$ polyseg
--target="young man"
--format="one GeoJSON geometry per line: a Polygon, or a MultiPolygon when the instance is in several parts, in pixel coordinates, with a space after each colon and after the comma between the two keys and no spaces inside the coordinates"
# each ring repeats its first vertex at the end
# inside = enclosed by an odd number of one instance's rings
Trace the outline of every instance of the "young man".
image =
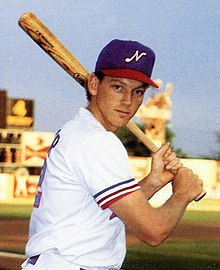
{"type": "Polygon", "coordinates": [[[33,211],[30,223],[30,236],[26,249],[27,260],[23,264],[23,269],[96,270],[120,269],[126,253],[125,230],[125,225],[135,233],[140,240],[151,246],[157,246],[170,235],[182,216],[188,204],[202,192],[202,181],[187,168],[183,168],[175,154],[172,152],[169,144],[164,145],[159,151],[152,156],[152,166],[151,173],[138,183],[134,180],[134,176],[129,166],[129,160],[125,149],[115,134],[119,128],[125,125],[134,115],[143,101],[144,93],[149,85],[158,86],[150,79],[155,59],[154,52],[149,48],[137,42],[131,41],[113,40],[101,51],[96,64],[95,72],[88,80],[88,95],[89,103],[86,109],[80,108],[78,114],[57,133],[44,164],[39,183],[33,211]],[[153,208],[148,201],[165,183],[160,179],[166,169],[171,169],[175,176],[172,181],[173,193],[167,202],[159,208],[153,208]]]}

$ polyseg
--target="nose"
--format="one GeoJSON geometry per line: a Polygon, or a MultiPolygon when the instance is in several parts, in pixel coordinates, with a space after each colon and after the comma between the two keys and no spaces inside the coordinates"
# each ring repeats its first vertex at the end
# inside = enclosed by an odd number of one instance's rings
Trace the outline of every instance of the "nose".
{"type": "Polygon", "coordinates": [[[129,92],[125,91],[123,94],[122,98],[121,103],[128,106],[132,103],[132,94],[129,92]]]}

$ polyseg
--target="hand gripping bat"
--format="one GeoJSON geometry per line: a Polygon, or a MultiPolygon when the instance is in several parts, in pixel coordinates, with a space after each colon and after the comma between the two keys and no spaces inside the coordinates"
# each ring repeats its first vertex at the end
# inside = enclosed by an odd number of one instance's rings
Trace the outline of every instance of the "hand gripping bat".
{"type": "MultiPolygon", "coordinates": [[[[27,12],[21,16],[18,22],[20,27],[52,58],[72,77],[82,86],[85,87],[87,79],[90,74],[75,57],[58,39],[32,12],[27,12]]],[[[152,153],[158,152],[158,148],[146,135],[131,119],[126,126],[152,153]]],[[[163,179],[167,184],[167,181],[172,179],[174,175],[171,173],[173,172],[166,170],[163,175],[163,179]]],[[[199,196],[195,198],[195,201],[198,201],[204,197],[206,193],[204,190],[199,196]]]]}

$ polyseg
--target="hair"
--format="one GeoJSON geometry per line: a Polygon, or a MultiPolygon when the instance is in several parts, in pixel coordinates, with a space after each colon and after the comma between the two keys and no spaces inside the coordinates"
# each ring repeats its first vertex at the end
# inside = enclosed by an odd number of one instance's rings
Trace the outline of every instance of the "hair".
{"type": "MultiPolygon", "coordinates": [[[[105,73],[104,75],[101,71],[98,71],[94,72],[94,74],[98,79],[100,82],[102,81],[105,75],[105,73]]],[[[91,101],[91,95],[88,89],[88,87],[87,82],[85,86],[86,92],[86,96],[88,101],[91,101]]]]}

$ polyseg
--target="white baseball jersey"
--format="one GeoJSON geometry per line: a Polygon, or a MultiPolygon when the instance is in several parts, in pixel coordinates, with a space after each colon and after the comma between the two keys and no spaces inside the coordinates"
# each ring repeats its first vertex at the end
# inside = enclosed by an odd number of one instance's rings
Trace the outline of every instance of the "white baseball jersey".
{"type": "Polygon", "coordinates": [[[55,253],[63,256],[66,260],[78,265],[93,267],[102,267],[120,269],[123,262],[126,250],[125,231],[124,224],[108,207],[114,202],[124,196],[140,188],[134,177],[133,173],[130,168],[127,153],[123,145],[115,134],[106,130],[93,116],[88,110],[81,108],[75,118],[67,123],[56,135],[55,139],[48,153],[43,169],[38,186],[38,192],[36,196],[34,209],[31,216],[29,238],[26,248],[26,255],[29,257],[39,254],[46,253],[55,253]]]}

